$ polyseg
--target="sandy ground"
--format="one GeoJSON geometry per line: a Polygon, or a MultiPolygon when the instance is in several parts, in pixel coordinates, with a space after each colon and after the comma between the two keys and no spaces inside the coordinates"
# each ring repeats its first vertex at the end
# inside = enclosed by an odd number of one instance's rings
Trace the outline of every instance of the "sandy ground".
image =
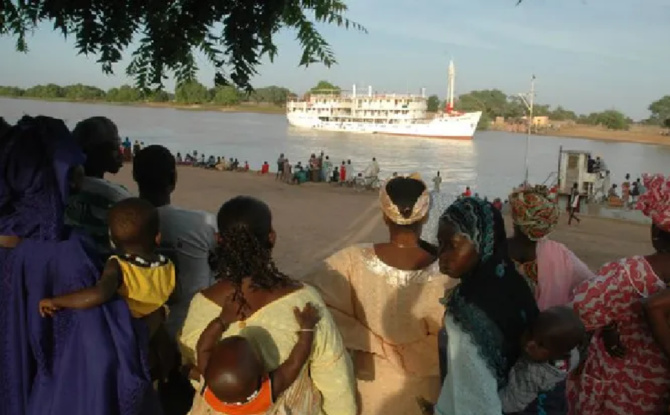
{"type": "MultiPolygon", "coordinates": [[[[274,176],[261,177],[254,173],[222,172],[179,166],[177,190],[173,195],[173,204],[187,208],[204,210],[215,213],[223,202],[237,195],[249,195],[259,198],[268,203],[273,212],[274,225],[279,237],[275,252],[275,259],[282,270],[296,276],[305,272],[321,260],[340,249],[354,243],[384,241],[387,235],[378,206],[376,193],[367,192],[362,193],[325,184],[306,183],[297,187],[274,181],[274,176]]],[[[551,238],[564,243],[594,270],[604,263],[621,257],[652,252],[648,226],[601,218],[585,217],[580,225],[568,227],[566,215],[551,238]]],[[[131,178],[131,165],[126,165],[118,175],[110,178],[126,186],[133,192],[138,192],[131,178]]]]}
{"type": "Polygon", "coordinates": [[[597,126],[577,125],[572,126],[563,126],[560,130],[548,132],[547,135],[580,138],[584,138],[602,141],[621,142],[628,142],[644,144],[666,145],[670,145],[670,136],[661,134],[664,131],[668,131],[660,127],[650,126],[633,126],[627,131],[616,131],[597,126]]]}

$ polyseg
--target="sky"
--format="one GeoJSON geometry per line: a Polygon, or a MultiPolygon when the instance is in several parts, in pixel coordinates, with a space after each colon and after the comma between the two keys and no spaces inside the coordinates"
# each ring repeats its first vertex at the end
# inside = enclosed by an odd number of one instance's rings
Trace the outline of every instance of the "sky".
{"type": "MultiPolygon", "coordinates": [[[[418,92],[424,86],[429,94],[446,95],[448,59],[453,59],[456,65],[456,95],[473,90],[498,88],[508,94],[528,92],[532,75],[536,75],[536,102],[563,106],[579,113],[617,109],[636,119],[647,118],[649,103],[665,95],[670,95],[670,55],[668,45],[670,38],[670,0],[526,0],[518,7],[515,0],[347,0],[349,7],[348,17],[366,27],[368,34],[330,26],[321,29],[335,51],[339,63],[331,69],[317,64],[306,68],[298,67],[301,51],[292,31],[281,31],[276,38],[280,55],[272,62],[264,61],[253,81],[254,86],[281,85],[301,94],[323,79],[349,90],[354,83],[365,89],[372,84],[374,91],[397,92],[418,92]]],[[[15,39],[0,36],[0,85],[28,86],[51,82],[59,84],[84,83],[106,88],[132,82],[124,73],[128,58],[116,65],[114,76],[104,75],[94,56],[78,56],[72,41],[42,25],[28,41],[30,51],[26,55],[15,51],[15,39]]],[[[200,58],[199,80],[208,85],[212,85],[214,70],[204,58],[200,58]]]]}

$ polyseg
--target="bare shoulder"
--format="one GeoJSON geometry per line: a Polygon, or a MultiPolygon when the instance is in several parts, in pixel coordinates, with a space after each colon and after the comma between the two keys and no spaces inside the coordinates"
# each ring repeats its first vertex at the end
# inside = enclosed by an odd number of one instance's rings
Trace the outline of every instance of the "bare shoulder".
{"type": "Polygon", "coordinates": [[[200,292],[202,295],[211,301],[217,304],[222,306],[230,296],[234,293],[235,289],[234,285],[228,281],[221,280],[200,292]]]}

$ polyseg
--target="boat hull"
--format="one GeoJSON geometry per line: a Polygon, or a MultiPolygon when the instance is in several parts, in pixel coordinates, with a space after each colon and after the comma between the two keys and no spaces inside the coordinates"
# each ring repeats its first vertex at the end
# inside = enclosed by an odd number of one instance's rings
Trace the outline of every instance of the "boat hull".
{"type": "Polygon", "coordinates": [[[387,124],[355,121],[327,121],[315,116],[293,112],[287,115],[288,123],[296,127],[316,130],[370,134],[381,134],[401,136],[469,140],[473,138],[478,123],[481,116],[481,112],[439,116],[431,120],[387,124]]]}

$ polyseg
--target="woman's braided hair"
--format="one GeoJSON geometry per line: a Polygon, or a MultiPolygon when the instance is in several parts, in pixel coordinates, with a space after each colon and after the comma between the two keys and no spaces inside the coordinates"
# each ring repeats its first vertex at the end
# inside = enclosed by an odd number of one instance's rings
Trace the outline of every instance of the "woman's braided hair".
{"type": "Polygon", "coordinates": [[[223,204],[218,213],[217,219],[219,231],[221,238],[218,251],[219,264],[218,268],[219,274],[217,278],[231,282],[235,289],[232,300],[239,304],[239,314],[249,307],[242,291],[242,283],[245,278],[251,278],[251,289],[266,290],[289,286],[293,281],[288,276],[279,271],[272,258],[272,244],[269,238],[272,228],[272,216],[269,207],[263,202],[252,197],[244,196],[238,196],[223,204]]]}

